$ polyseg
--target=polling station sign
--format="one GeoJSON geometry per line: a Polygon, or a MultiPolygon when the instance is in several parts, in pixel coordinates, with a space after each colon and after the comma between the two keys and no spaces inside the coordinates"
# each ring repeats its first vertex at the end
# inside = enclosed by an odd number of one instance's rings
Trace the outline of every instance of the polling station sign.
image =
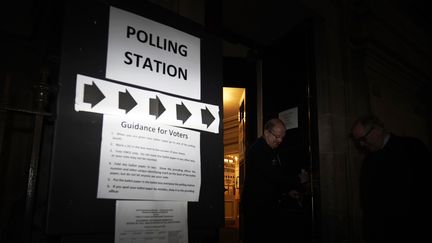
{"type": "Polygon", "coordinates": [[[106,78],[139,86],[153,89],[196,99],[201,99],[200,43],[200,39],[186,33],[138,15],[113,7],[111,7],[110,12],[108,46],[107,57],[106,78]]]}

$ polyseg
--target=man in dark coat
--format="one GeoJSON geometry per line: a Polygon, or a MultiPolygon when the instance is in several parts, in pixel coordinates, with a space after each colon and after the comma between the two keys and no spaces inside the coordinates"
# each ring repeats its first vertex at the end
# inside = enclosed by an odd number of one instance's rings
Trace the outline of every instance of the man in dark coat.
{"type": "Polygon", "coordinates": [[[418,204],[420,197],[416,189],[421,185],[417,183],[419,175],[418,171],[424,169],[430,161],[430,154],[425,144],[415,137],[401,137],[386,131],[382,122],[375,115],[367,115],[356,120],[351,130],[353,139],[358,147],[367,154],[362,165],[360,180],[360,194],[363,217],[364,238],[367,243],[386,242],[415,242],[415,238],[418,234],[418,217],[421,213],[418,204]]]}
{"type": "Polygon", "coordinates": [[[296,176],[289,175],[285,168],[278,152],[278,148],[282,141],[285,135],[285,125],[280,119],[271,119],[265,124],[263,135],[248,149],[246,157],[246,167],[244,187],[242,194],[242,207],[244,218],[244,243],[259,242],[289,242],[290,235],[286,233],[290,230],[290,218],[287,217],[285,204],[289,202],[288,198],[291,198],[296,204],[299,197],[299,192],[295,189],[299,178],[296,176]]]}

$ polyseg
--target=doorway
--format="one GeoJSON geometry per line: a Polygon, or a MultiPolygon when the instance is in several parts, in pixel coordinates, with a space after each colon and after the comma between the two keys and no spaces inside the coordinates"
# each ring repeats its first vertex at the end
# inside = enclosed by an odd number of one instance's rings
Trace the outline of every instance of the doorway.
{"type": "Polygon", "coordinates": [[[223,99],[224,117],[223,121],[224,131],[224,190],[224,200],[225,222],[225,227],[230,228],[239,229],[240,219],[239,210],[239,206],[241,198],[241,184],[242,168],[244,168],[245,136],[245,124],[246,120],[245,113],[245,96],[246,88],[223,87],[223,99]]]}

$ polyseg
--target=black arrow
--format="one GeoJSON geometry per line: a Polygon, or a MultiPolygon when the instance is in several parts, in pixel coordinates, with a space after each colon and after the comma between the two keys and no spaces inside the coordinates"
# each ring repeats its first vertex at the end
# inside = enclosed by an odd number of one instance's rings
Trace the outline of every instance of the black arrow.
{"type": "Polygon", "coordinates": [[[182,120],[184,124],[187,119],[191,116],[191,114],[185,105],[184,105],[182,101],[180,106],[179,104],[176,105],[177,111],[177,120],[182,120]]]}
{"type": "Polygon", "coordinates": [[[157,119],[165,110],[165,108],[158,97],[157,95],[156,98],[157,99],[150,99],[150,115],[155,115],[157,119]]]}
{"type": "Polygon", "coordinates": [[[90,103],[92,108],[105,98],[105,96],[96,85],[93,81],[92,84],[92,85],[85,84],[84,89],[84,102],[86,103],[90,103]]]}
{"type": "Polygon", "coordinates": [[[209,127],[211,123],[215,120],[215,118],[208,109],[206,106],[206,109],[201,109],[202,116],[202,120],[203,124],[206,124],[208,129],[208,127],[209,127]]]}
{"type": "Polygon", "coordinates": [[[119,109],[123,109],[126,110],[126,114],[127,113],[137,105],[137,103],[127,89],[126,88],[126,92],[119,92],[119,109]]]}

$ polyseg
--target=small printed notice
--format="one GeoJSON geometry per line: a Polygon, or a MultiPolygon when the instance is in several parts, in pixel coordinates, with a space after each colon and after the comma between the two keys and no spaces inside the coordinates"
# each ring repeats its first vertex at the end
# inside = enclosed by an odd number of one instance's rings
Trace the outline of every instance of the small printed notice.
{"type": "Polygon", "coordinates": [[[161,124],[142,121],[130,120],[123,116],[114,116],[104,115],[102,133],[101,150],[97,198],[126,199],[157,200],[190,201],[198,201],[201,181],[200,163],[200,133],[195,131],[161,124]]]}
{"type": "Polygon", "coordinates": [[[187,202],[163,201],[120,201],[116,201],[115,243],[140,243],[144,242],[149,243],[169,243],[173,242],[178,243],[188,243],[187,210],[187,202]]]}
{"type": "Polygon", "coordinates": [[[298,107],[293,107],[295,108],[288,109],[279,113],[279,119],[281,119],[285,124],[287,130],[289,129],[298,128],[298,107]]]}

